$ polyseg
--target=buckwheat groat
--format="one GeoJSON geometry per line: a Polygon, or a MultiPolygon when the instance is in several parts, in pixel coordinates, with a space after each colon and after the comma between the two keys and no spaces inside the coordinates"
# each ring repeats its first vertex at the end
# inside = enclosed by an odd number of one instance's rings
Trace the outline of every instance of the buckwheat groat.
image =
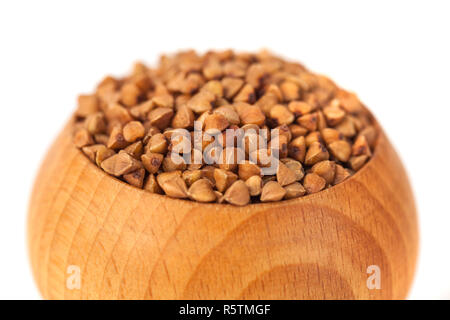
{"type": "Polygon", "coordinates": [[[199,202],[229,203],[242,206],[250,203],[279,201],[297,198],[326,189],[344,181],[367,163],[374,150],[377,134],[372,117],[355,95],[338,87],[328,78],[312,73],[300,64],[287,61],[263,51],[259,53],[238,53],[228,50],[200,55],[193,51],[186,51],[169,56],[163,55],[156,69],[137,62],[130,74],[122,78],[106,77],[92,94],[79,96],[74,129],[73,142],[90,160],[107,173],[146,191],[199,202]]]}

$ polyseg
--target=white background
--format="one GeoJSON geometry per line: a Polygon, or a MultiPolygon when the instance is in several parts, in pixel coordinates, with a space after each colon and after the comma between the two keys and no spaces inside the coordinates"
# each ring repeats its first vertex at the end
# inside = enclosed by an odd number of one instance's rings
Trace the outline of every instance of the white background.
{"type": "Polygon", "coordinates": [[[27,299],[40,298],[31,276],[26,249],[25,223],[30,190],[40,162],[53,139],[74,109],[77,94],[91,91],[98,80],[108,73],[119,75],[126,73],[136,59],[154,63],[160,53],[175,51],[182,48],[255,50],[267,48],[290,59],[301,61],[314,71],[326,74],[342,86],[356,92],[372,110],[384,127],[405,163],[414,188],[420,218],[421,240],[419,265],[410,299],[450,299],[450,206],[449,175],[450,89],[450,7],[448,1],[230,1],[184,1],[174,2],[166,1],[71,1],[0,1],[0,8],[0,224],[0,299],[27,299]]]}

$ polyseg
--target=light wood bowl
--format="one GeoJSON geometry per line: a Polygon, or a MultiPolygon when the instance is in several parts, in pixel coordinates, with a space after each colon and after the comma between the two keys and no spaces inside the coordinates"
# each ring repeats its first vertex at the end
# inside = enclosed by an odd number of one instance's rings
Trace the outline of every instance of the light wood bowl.
{"type": "Polygon", "coordinates": [[[178,200],[137,189],[108,175],[89,161],[71,142],[71,120],[51,148],[41,167],[30,202],[28,228],[29,251],[33,273],[42,296],[47,299],[404,299],[413,279],[417,255],[418,237],[415,205],[407,176],[397,155],[383,132],[379,136],[373,158],[358,172],[345,182],[319,193],[296,199],[274,203],[254,204],[243,207],[214,204],[203,204],[185,200],[178,200]],[[376,264],[381,270],[381,289],[367,289],[367,267],[376,264]],[[79,266],[81,273],[81,289],[67,288],[68,269],[72,265],[79,266]]]}

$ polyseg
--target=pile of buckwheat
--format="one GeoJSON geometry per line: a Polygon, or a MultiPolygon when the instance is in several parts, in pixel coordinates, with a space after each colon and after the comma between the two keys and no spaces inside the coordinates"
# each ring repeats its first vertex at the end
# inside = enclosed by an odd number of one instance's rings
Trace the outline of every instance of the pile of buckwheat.
{"type": "Polygon", "coordinates": [[[228,50],[200,55],[193,51],[181,52],[172,56],[162,56],[156,70],[138,62],[129,76],[119,79],[108,76],[99,84],[94,94],[79,96],[73,140],[88,158],[106,172],[136,187],[175,198],[188,198],[195,201],[226,203],[237,205],[259,202],[281,201],[315,193],[344,181],[363,166],[371,156],[378,135],[372,117],[355,95],[339,88],[328,78],[310,72],[300,64],[289,62],[264,51],[257,54],[239,53],[228,50]]]}

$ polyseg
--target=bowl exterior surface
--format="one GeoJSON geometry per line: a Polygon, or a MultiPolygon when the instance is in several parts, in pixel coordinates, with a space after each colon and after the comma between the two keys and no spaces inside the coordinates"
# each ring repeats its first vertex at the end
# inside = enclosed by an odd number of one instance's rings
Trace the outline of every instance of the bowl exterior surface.
{"type": "Polygon", "coordinates": [[[42,296],[47,299],[401,299],[406,297],[413,278],[416,263],[418,236],[415,205],[408,179],[397,155],[384,134],[380,135],[375,154],[368,164],[350,179],[330,189],[302,198],[282,202],[235,207],[230,205],[204,204],[183,200],[177,200],[139,190],[105,174],[72,145],[70,122],[58,137],[43,163],[35,184],[29,208],[28,232],[29,250],[33,273],[42,296]]]}

